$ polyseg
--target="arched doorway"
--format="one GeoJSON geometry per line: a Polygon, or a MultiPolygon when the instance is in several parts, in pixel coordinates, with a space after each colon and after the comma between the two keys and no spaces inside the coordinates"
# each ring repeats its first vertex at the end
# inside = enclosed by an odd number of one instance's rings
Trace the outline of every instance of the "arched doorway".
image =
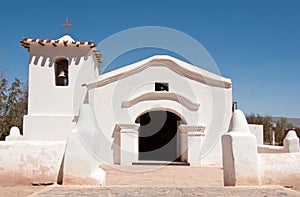
{"type": "Polygon", "coordinates": [[[180,161],[180,152],[181,154],[180,145],[180,137],[178,133],[178,126],[181,122],[181,118],[172,112],[160,110],[153,111],[147,112],[143,114],[137,118],[136,123],[140,123],[139,134],[139,160],[169,161],[180,161]]]}

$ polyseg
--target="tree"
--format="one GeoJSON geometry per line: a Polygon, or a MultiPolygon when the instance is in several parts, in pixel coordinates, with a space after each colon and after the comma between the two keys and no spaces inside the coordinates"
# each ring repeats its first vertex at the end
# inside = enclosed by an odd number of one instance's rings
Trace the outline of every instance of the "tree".
{"type": "MultiPolygon", "coordinates": [[[[251,113],[251,114],[246,116],[247,122],[250,124],[258,124],[263,125],[263,131],[264,139],[264,143],[269,144],[271,144],[271,137],[270,128],[271,124],[269,123],[273,122],[272,117],[273,116],[266,115],[268,116],[263,116],[259,114],[257,114],[251,113]]],[[[295,127],[290,123],[288,122],[286,118],[281,118],[274,123],[276,123],[275,134],[275,139],[277,144],[281,144],[283,143],[284,135],[284,129],[291,129],[295,127]]]]}
{"type": "Polygon", "coordinates": [[[27,104],[28,92],[24,85],[19,79],[15,78],[8,89],[7,88],[7,81],[3,74],[1,77],[0,102],[0,140],[4,140],[7,135],[9,134],[9,130],[12,126],[16,126],[20,128],[21,132],[23,128],[23,116],[28,113],[27,112],[27,104]]]}
{"type": "Polygon", "coordinates": [[[276,121],[275,138],[277,143],[282,144],[284,139],[284,130],[287,129],[293,129],[294,127],[294,125],[288,122],[286,118],[280,118],[280,119],[276,121]]]}
{"type": "Polygon", "coordinates": [[[6,93],[7,89],[7,82],[6,78],[5,78],[3,73],[1,73],[0,80],[0,140],[3,140],[3,136],[7,135],[8,134],[6,130],[6,118],[4,114],[5,114],[6,108],[6,103],[7,97],[6,93]]]}

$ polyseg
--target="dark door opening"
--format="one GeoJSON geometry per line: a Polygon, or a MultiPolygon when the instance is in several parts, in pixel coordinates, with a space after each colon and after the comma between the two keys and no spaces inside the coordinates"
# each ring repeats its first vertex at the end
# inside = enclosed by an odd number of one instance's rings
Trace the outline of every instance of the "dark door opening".
{"type": "Polygon", "coordinates": [[[146,113],[139,117],[140,126],[139,137],[139,160],[145,160],[168,161],[180,161],[180,155],[177,154],[181,152],[178,149],[178,134],[177,136],[178,121],[181,120],[178,116],[170,112],[166,111],[151,111],[146,113]]]}

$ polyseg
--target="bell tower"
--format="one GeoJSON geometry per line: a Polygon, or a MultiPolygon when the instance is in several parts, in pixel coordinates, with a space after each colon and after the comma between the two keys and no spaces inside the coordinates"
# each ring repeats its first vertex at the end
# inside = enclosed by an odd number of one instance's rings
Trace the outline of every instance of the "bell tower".
{"type": "Polygon", "coordinates": [[[47,39],[36,39],[24,38],[20,41],[22,46],[29,51],[28,104],[28,114],[24,116],[23,130],[24,139],[29,140],[66,140],[68,133],[72,130],[75,125],[75,120],[78,115],[80,106],[84,102],[87,92],[86,88],[82,84],[98,79],[98,66],[102,59],[102,56],[96,48],[96,44],[90,41],[89,42],[75,41],[68,33],[68,27],[72,24],[65,23],[66,28],[66,35],[58,39],[53,40],[47,39]]]}

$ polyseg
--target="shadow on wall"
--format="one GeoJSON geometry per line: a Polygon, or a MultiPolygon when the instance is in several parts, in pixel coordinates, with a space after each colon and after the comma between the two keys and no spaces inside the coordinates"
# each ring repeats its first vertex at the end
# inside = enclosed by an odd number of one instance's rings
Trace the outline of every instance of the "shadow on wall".
{"type": "MultiPolygon", "coordinates": [[[[42,61],[40,65],[44,67],[46,65],[46,61],[49,68],[50,67],[54,66],[57,59],[58,58],[53,58],[52,56],[38,55],[31,55],[30,58],[30,62],[34,64],[34,65],[38,65],[38,62],[42,61]]],[[[79,65],[80,61],[82,58],[86,61],[88,58],[90,54],[82,54],[81,56],[71,55],[64,57],[62,57],[68,59],[69,63],[69,64],[74,61],[75,63],[75,65],[79,65]]]]}

